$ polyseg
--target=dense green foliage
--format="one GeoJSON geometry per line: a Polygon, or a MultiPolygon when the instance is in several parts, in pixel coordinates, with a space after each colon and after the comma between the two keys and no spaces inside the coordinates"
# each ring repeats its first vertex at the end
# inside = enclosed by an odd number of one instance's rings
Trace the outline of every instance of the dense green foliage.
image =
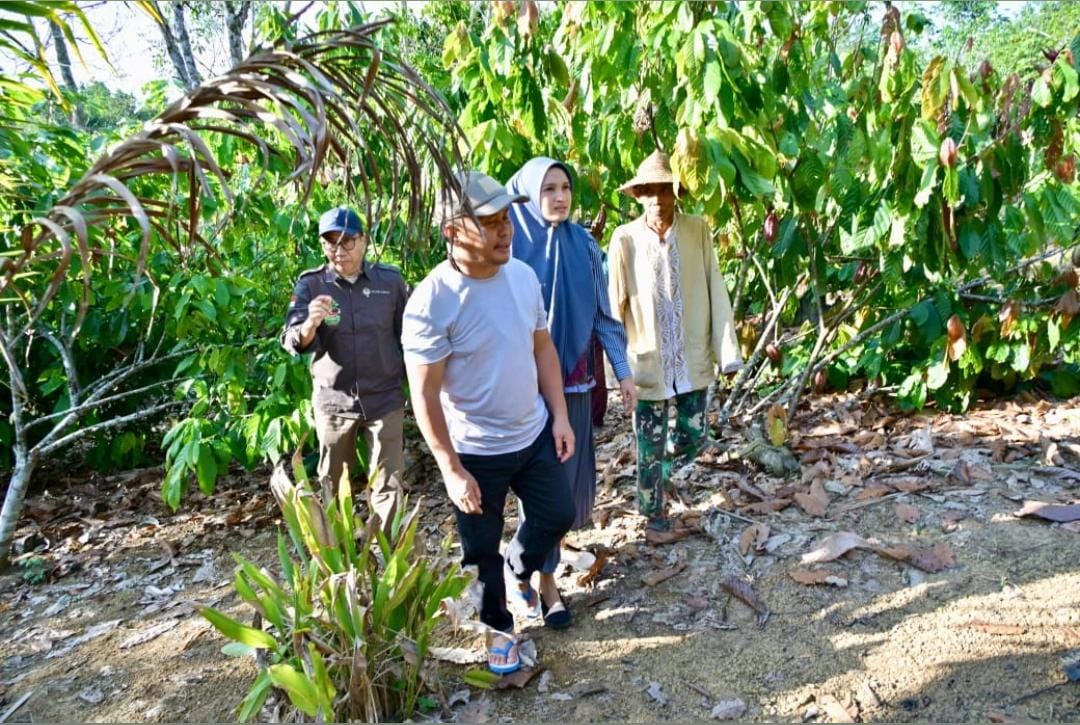
{"type": "MultiPolygon", "coordinates": [[[[983,387],[1002,392],[1040,380],[1060,395],[1074,394],[1078,354],[1077,299],[1065,263],[1076,242],[1080,192],[1074,169],[1080,142],[1077,84],[1079,39],[1035,77],[1030,84],[965,57],[923,57],[914,40],[934,25],[871,3],[563,3],[537,11],[532,3],[431,3],[382,31],[383,46],[398,48],[457,111],[475,165],[503,179],[535,153],[564,158],[576,169],[575,203],[583,221],[594,220],[601,245],[614,224],[636,214],[633,203],[615,190],[654,147],[670,150],[685,194],[683,208],[709,216],[742,323],[749,366],[737,385],[734,412],[753,412],[761,399],[796,403],[804,387],[891,386],[904,406],[966,408],[983,387]],[[763,353],[769,344],[782,353],[774,364],[763,353]],[[1038,260],[1058,248],[1067,254],[1038,260]]],[[[91,305],[74,353],[92,379],[148,338],[180,356],[141,374],[147,392],[95,413],[85,424],[172,396],[187,407],[164,436],[165,498],[174,507],[191,484],[209,492],[230,462],[252,467],[294,448],[311,424],[306,360],[287,357],[276,337],[296,274],[321,262],[313,228],[319,209],[357,198],[360,179],[326,171],[308,199],[290,180],[290,160],[275,156],[263,172],[256,146],[208,135],[237,203],[226,221],[216,175],[204,181],[215,194],[201,195],[196,244],[154,244],[143,276],[123,262],[139,255],[138,224],[111,231],[112,261],[97,266],[91,305]]],[[[52,205],[97,156],[131,128],[112,133],[39,122],[51,101],[30,83],[0,88],[6,121],[0,125],[3,255],[17,254],[20,228],[52,205]]],[[[443,253],[434,236],[406,235],[398,216],[373,217],[374,249],[416,282],[443,253]]],[[[162,431],[144,425],[95,436],[90,461],[112,467],[155,458],[162,431]]],[[[34,410],[63,412],[68,404],[61,357],[41,343],[25,361],[34,410]]],[[[256,26],[262,38],[295,36],[297,26],[277,6],[262,5],[256,26]]],[[[363,16],[351,4],[328,4],[317,20],[324,30],[355,23],[363,16]]],[[[78,268],[45,322],[61,326],[78,304],[78,268]]],[[[141,196],[176,201],[194,180],[185,173],[176,182],[134,188],[141,196]]],[[[154,219],[172,233],[188,221],[182,216],[154,219]]],[[[113,102],[92,87],[83,90],[87,104],[113,102]]],[[[0,443],[10,442],[11,430],[0,421],[0,443]]]]}
{"type": "Polygon", "coordinates": [[[503,178],[534,153],[564,158],[578,169],[577,204],[585,220],[603,207],[625,219],[634,209],[615,189],[656,145],[668,151],[687,194],[683,207],[710,216],[744,315],[758,328],[745,330],[750,344],[763,332],[780,348],[782,364],[750,372],[758,383],[794,402],[809,372],[823,371],[833,386],[846,387],[853,378],[898,386],[901,404],[920,408],[931,398],[944,407],[964,409],[980,386],[1010,387],[1039,376],[1048,365],[1055,390],[1070,395],[1078,356],[1075,291],[1061,273],[1068,257],[1017,267],[1023,259],[1077,244],[1078,189],[1074,169],[1080,138],[1077,85],[1079,38],[1029,85],[986,68],[973,73],[946,57],[934,57],[923,68],[905,40],[925,28],[925,17],[901,15],[895,6],[876,21],[868,3],[665,3],[600,5],[571,3],[531,24],[497,6],[489,24],[460,23],[445,45],[444,58],[466,103],[460,120],[476,151],[480,166],[503,178]],[[779,331],[761,330],[775,302],[780,309],[779,331]]]}

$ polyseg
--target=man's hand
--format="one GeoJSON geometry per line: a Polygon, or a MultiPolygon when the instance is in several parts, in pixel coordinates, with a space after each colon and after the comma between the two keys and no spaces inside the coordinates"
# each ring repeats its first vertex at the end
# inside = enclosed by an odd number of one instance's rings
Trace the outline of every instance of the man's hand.
{"type": "Polygon", "coordinates": [[[479,486],[476,480],[467,470],[454,470],[442,471],[446,490],[452,504],[466,514],[480,514],[482,510],[481,494],[479,486]]]}
{"type": "Polygon", "coordinates": [[[557,417],[553,420],[552,429],[556,452],[560,462],[564,463],[573,455],[575,448],[575,443],[574,434],[567,418],[565,417],[557,417]]]}
{"type": "Polygon", "coordinates": [[[637,399],[636,387],[631,376],[619,381],[619,388],[621,393],[624,413],[626,415],[632,415],[636,407],[637,399]]]}
{"type": "Polygon", "coordinates": [[[330,315],[333,299],[328,295],[321,295],[314,298],[308,306],[308,315],[303,324],[303,332],[308,333],[313,333],[326,317],[330,315]]]}

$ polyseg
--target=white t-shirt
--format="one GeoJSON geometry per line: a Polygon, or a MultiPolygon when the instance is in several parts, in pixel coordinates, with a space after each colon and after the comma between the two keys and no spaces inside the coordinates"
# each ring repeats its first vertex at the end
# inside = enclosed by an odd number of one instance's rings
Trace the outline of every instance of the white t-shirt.
{"type": "Polygon", "coordinates": [[[530,266],[513,258],[489,279],[474,279],[457,272],[447,261],[440,264],[413,290],[404,312],[402,341],[406,365],[431,364],[446,359],[441,401],[453,447],[458,453],[488,455],[512,453],[528,447],[542,432],[548,413],[539,391],[533,341],[534,332],[548,328],[540,285],[530,266]]]}

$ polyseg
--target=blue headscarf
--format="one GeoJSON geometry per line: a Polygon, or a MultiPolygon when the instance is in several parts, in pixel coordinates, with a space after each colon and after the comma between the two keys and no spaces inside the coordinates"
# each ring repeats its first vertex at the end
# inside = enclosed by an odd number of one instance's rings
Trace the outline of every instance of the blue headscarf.
{"type": "Polygon", "coordinates": [[[587,230],[568,220],[554,226],[543,218],[539,205],[540,191],[545,174],[554,166],[561,168],[573,182],[569,168],[563,163],[544,157],[536,157],[527,162],[507,183],[509,193],[527,195],[530,201],[510,206],[514,229],[512,255],[532,267],[540,281],[551,334],[559,357],[564,381],[588,349],[597,312],[596,292],[588,245],[596,244],[587,230]]]}

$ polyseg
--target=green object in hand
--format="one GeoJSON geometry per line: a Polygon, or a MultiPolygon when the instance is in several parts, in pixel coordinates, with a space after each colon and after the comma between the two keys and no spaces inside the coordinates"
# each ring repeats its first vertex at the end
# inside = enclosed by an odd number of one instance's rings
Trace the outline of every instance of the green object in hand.
{"type": "Polygon", "coordinates": [[[330,311],[328,315],[323,320],[324,323],[331,326],[335,326],[339,324],[341,318],[340,311],[340,307],[337,301],[335,300],[331,302],[330,311]]]}

